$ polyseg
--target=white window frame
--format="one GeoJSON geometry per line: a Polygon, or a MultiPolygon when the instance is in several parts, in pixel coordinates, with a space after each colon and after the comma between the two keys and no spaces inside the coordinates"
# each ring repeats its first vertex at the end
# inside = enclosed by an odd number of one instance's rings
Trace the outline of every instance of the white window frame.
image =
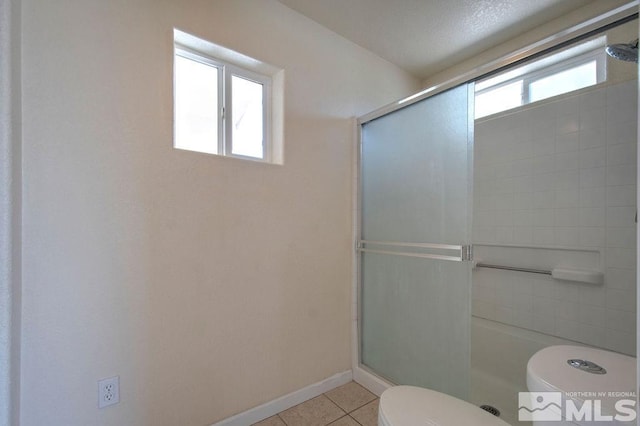
{"type": "MultiPolygon", "coordinates": [[[[607,57],[604,48],[597,48],[579,55],[563,60],[555,64],[527,73],[509,79],[475,92],[476,96],[487,93],[513,83],[522,81],[522,98],[519,107],[532,103],[530,99],[530,87],[532,83],[542,79],[586,64],[595,60],[596,62],[596,85],[606,81],[607,68],[607,57]]],[[[511,110],[518,107],[510,108],[488,115],[475,118],[479,119],[511,110]]],[[[571,90],[551,97],[542,99],[534,102],[543,101],[558,96],[564,95],[573,91],[571,90]]],[[[585,87],[593,87],[594,85],[585,87]]]]}
{"type": "MultiPolygon", "coordinates": [[[[530,87],[532,83],[542,79],[589,63],[595,60],[596,64],[596,85],[606,80],[606,52],[602,49],[597,49],[545,68],[523,76],[523,105],[531,103],[530,98],[530,87]]],[[[570,92],[565,92],[554,96],[558,96],[570,92]]]]}
{"type": "MultiPolygon", "coordinates": [[[[263,75],[240,67],[174,42],[174,57],[180,56],[218,69],[218,104],[219,108],[218,137],[217,155],[263,162],[272,162],[271,124],[272,116],[271,108],[272,100],[272,80],[270,76],[263,75]],[[233,97],[233,90],[232,79],[233,75],[262,85],[262,120],[263,124],[262,135],[262,157],[245,156],[233,153],[232,103],[233,97]]],[[[175,139],[175,127],[174,129],[174,141],[175,139]]]]}
{"type": "Polygon", "coordinates": [[[239,158],[271,162],[271,150],[270,146],[271,122],[271,78],[230,64],[226,64],[224,70],[225,86],[224,84],[225,100],[223,108],[223,120],[225,127],[224,150],[224,155],[239,158]],[[231,124],[232,116],[232,102],[233,90],[232,77],[234,76],[239,77],[258,84],[262,85],[262,119],[263,127],[262,132],[263,138],[262,142],[263,154],[262,158],[233,154],[233,129],[231,124]]]}

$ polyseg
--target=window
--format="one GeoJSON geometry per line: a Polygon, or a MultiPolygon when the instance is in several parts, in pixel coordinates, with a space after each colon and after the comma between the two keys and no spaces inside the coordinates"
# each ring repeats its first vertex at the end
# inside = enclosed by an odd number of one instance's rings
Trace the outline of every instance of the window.
{"type": "Polygon", "coordinates": [[[604,48],[607,39],[603,36],[506,72],[497,75],[476,83],[475,94],[475,119],[479,118],[594,85],[606,81],[606,54],[604,48]]]}
{"type": "Polygon", "coordinates": [[[175,30],[174,37],[174,148],[232,157],[277,163],[281,163],[281,132],[277,132],[281,125],[274,125],[274,116],[282,118],[280,96],[272,96],[273,87],[282,88],[282,70],[266,73],[260,71],[273,71],[270,67],[235,52],[175,30]],[[239,62],[250,67],[238,66],[239,62]],[[237,63],[232,63],[229,58],[237,63]]]}
{"type": "Polygon", "coordinates": [[[174,146],[177,148],[216,154],[220,153],[219,144],[222,140],[221,127],[222,89],[220,68],[209,61],[190,55],[176,49],[174,68],[175,78],[174,87],[174,133],[174,146]]]}

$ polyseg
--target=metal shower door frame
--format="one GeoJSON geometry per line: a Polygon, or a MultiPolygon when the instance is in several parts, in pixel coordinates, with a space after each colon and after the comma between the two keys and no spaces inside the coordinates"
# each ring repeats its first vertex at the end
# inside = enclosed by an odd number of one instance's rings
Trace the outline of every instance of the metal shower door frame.
{"type": "MultiPolygon", "coordinates": [[[[472,202],[467,202],[467,229],[468,241],[457,244],[445,244],[425,242],[421,243],[415,243],[388,241],[373,241],[361,239],[362,229],[362,125],[424,100],[434,97],[456,87],[466,85],[467,89],[467,178],[467,190],[468,200],[473,200],[473,172],[474,106],[475,85],[473,81],[467,81],[454,86],[448,87],[423,97],[417,97],[412,101],[396,105],[393,109],[374,115],[367,115],[357,120],[356,178],[354,183],[356,192],[355,225],[354,233],[355,239],[354,256],[355,268],[354,272],[356,305],[354,313],[356,317],[353,362],[354,367],[362,370],[384,384],[384,387],[395,384],[379,373],[366,366],[362,361],[361,345],[362,341],[362,279],[361,262],[363,253],[372,253],[411,257],[456,262],[471,262],[473,257],[473,248],[471,244],[471,226],[472,202]],[[442,251],[449,252],[443,255],[442,251]]],[[[372,383],[372,388],[377,388],[380,384],[372,383]]]]}
{"type": "MultiPolygon", "coordinates": [[[[352,366],[354,378],[367,385],[369,389],[379,394],[392,383],[371,370],[362,363],[361,344],[362,333],[361,320],[362,316],[361,289],[361,254],[367,242],[360,240],[362,203],[361,184],[362,171],[361,162],[362,126],[366,123],[423,100],[437,95],[459,85],[471,83],[505,69],[547,53],[607,29],[638,18],[638,8],[640,0],[634,0],[520,49],[423,90],[417,93],[392,103],[359,117],[354,120],[356,148],[355,161],[354,189],[356,194],[354,206],[354,248],[353,257],[354,265],[353,281],[355,302],[353,312],[354,325],[352,331],[352,366]]],[[[467,261],[472,259],[473,246],[469,245],[456,246],[455,250],[460,250],[456,259],[444,259],[446,260],[467,261]]],[[[473,156],[473,129],[471,129],[471,147],[469,155],[473,156]]],[[[473,162],[471,157],[469,174],[473,177],[473,162]]],[[[471,187],[468,192],[472,196],[472,178],[469,183],[471,187]]],[[[473,107],[471,107],[471,116],[473,116],[473,107]]],[[[469,228],[472,220],[468,220],[469,228]]]]}

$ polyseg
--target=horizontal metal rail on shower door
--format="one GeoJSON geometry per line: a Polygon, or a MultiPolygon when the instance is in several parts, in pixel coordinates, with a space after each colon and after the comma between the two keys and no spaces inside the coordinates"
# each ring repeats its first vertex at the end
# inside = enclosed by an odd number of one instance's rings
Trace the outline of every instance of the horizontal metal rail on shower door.
{"type": "Polygon", "coordinates": [[[467,245],[433,244],[435,243],[410,243],[396,242],[378,241],[360,240],[357,245],[356,249],[360,252],[412,257],[441,260],[454,261],[464,261],[471,260],[471,246],[467,245]],[[454,253],[442,254],[448,251],[453,251],[454,253]],[[433,253],[433,251],[438,251],[441,253],[433,253]]]}

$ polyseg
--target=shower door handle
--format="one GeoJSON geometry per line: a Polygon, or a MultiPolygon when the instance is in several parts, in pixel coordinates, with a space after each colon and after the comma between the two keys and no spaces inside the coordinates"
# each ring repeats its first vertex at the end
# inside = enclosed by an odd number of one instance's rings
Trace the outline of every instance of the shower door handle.
{"type": "Polygon", "coordinates": [[[359,240],[356,246],[357,252],[383,254],[392,255],[454,261],[472,261],[473,253],[472,245],[456,245],[429,243],[411,243],[399,242],[381,241],[359,240]]]}

